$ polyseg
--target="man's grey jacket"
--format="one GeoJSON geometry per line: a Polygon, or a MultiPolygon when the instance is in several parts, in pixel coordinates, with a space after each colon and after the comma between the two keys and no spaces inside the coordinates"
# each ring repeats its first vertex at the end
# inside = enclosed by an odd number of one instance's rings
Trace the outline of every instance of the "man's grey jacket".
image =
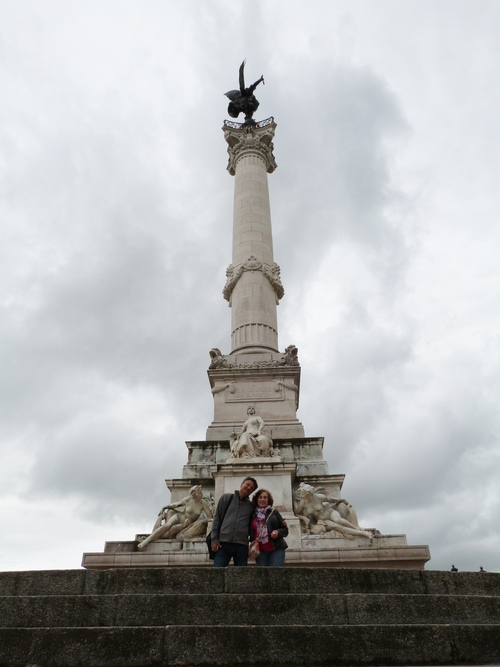
{"type": "Polygon", "coordinates": [[[254,510],[253,504],[249,498],[240,499],[238,491],[233,494],[223,494],[219,499],[214,516],[212,525],[211,538],[212,542],[244,544],[247,545],[249,541],[250,526],[251,520],[254,510]]]}

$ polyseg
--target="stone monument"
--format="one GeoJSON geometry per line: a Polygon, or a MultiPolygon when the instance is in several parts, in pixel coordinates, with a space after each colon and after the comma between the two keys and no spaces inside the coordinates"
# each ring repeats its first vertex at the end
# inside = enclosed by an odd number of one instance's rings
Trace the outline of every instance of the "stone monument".
{"type": "Polygon", "coordinates": [[[328,466],[323,456],[323,437],[305,437],[304,427],[297,417],[299,403],[301,370],[297,347],[291,343],[280,353],[278,342],[277,306],[284,293],[279,266],[274,260],[268,177],[277,167],[273,152],[276,124],[273,117],[257,122],[252,118],[259,105],[253,93],[263,77],[249,87],[244,86],[244,61],[240,67],[240,90],[228,91],[230,117],[246,116],[243,123],[226,120],[222,128],[229,156],[227,169],[234,179],[233,249],[223,294],[231,309],[231,351],[227,355],[215,347],[210,350],[209,380],[214,402],[214,419],[208,426],[205,441],[187,441],[188,456],[181,478],[166,479],[172,501],[161,510],[149,535],[136,535],[136,540],[106,543],[104,553],[84,553],[82,565],[89,569],[126,567],[204,566],[209,563],[204,537],[210,527],[214,504],[223,493],[233,492],[246,475],[255,476],[260,486],[272,492],[276,507],[286,519],[289,529],[286,566],[308,566],[423,569],[430,556],[427,545],[408,546],[405,535],[385,535],[374,528],[360,528],[356,511],[341,495],[344,474],[328,474],[328,466]]]}

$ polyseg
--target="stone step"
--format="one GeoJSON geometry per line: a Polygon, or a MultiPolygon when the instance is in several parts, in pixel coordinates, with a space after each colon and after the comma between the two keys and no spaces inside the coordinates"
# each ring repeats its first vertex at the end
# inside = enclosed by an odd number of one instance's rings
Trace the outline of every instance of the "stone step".
{"type": "Polygon", "coordinates": [[[246,667],[298,667],[354,665],[361,667],[372,665],[482,665],[498,663],[500,652],[500,625],[433,625],[354,626],[253,626],[249,625],[217,626],[159,626],[155,627],[0,629],[0,665],[53,665],[97,667],[162,665],[205,666],[228,665],[246,667]]]}
{"type": "Polygon", "coordinates": [[[367,570],[315,568],[201,568],[81,570],[0,573],[0,665],[99,665],[127,667],[134,665],[210,665],[275,667],[395,665],[399,666],[500,664],[500,574],[460,573],[407,570],[367,570]]]}
{"type": "Polygon", "coordinates": [[[0,596],[0,627],[103,627],[179,625],[186,626],[230,626],[236,624],[258,626],[271,624],[285,626],[379,625],[418,624],[428,625],[457,624],[500,624],[500,597],[485,596],[346,594],[227,594],[155,594],[27,596],[0,596]]]}
{"type": "Polygon", "coordinates": [[[15,572],[0,572],[0,595],[85,595],[138,593],[149,594],[176,593],[347,593],[364,593],[458,595],[483,595],[500,596],[500,573],[472,573],[408,570],[386,570],[319,568],[224,568],[218,569],[208,568],[185,568],[37,571],[15,572]]]}

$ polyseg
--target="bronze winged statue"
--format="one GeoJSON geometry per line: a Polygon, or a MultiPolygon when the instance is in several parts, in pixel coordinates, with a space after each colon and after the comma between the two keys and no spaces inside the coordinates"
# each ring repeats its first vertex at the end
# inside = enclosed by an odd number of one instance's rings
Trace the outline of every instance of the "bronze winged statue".
{"type": "Polygon", "coordinates": [[[239,90],[232,90],[224,94],[230,99],[228,110],[229,115],[233,118],[237,118],[241,112],[245,114],[245,124],[254,124],[252,116],[259,106],[259,103],[253,93],[257,87],[261,82],[265,84],[263,75],[257,81],[247,88],[245,87],[244,76],[244,69],[246,61],[245,59],[240,66],[239,71],[239,82],[240,86],[239,90]]]}

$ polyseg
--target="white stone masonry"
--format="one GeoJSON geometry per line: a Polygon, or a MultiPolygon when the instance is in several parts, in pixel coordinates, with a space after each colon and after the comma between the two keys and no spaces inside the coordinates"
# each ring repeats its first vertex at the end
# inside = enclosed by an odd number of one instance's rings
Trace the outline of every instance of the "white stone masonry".
{"type": "Polygon", "coordinates": [[[232,309],[232,354],[247,353],[259,351],[278,351],[277,305],[283,293],[279,275],[279,267],[274,263],[271,219],[267,173],[271,173],[276,166],[272,153],[275,124],[271,122],[266,125],[257,124],[248,126],[231,123],[223,127],[228,146],[229,160],[228,170],[235,176],[233,228],[233,244],[232,263],[227,272],[228,281],[224,293],[232,309]]]}

